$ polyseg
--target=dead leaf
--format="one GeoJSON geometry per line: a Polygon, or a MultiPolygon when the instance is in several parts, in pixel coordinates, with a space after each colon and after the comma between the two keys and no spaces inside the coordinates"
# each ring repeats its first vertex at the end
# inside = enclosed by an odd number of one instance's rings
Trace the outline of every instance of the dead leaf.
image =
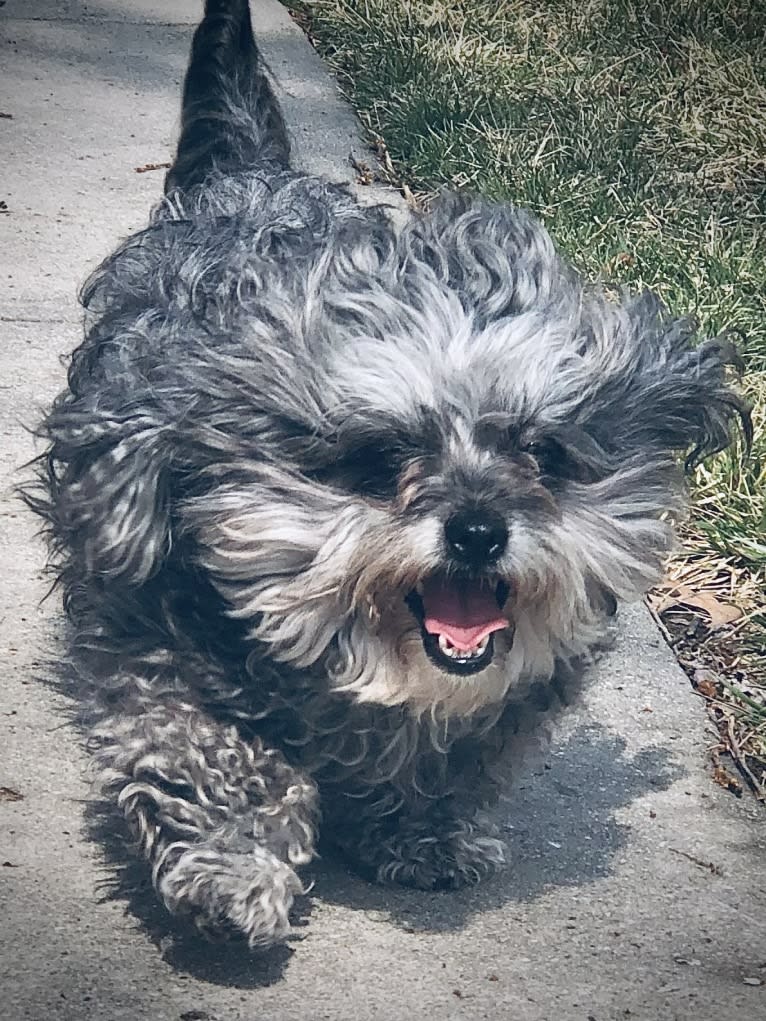
{"type": "Polygon", "coordinates": [[[708,698],[715,698],[718,694],[718,689],[717,678],[713,672],[704,668],[699,668],[694,671],[692,678],[694,686],[699,693],[708,698]]]}
{"type": "Polygon", "coordinates": [[[719,765],[714,769],[713,776],[713,781],[723,788],[734,794],[738,797],[742,796],[743,790],[741,782],[721,765],[719,765]]]}
{"type": "Polygon", "coordinates": [[[351,154],[350,159],[351,164],[357,175],[356,179],[358,184],[365,185],[369,185],[373,183],[375,179],[374,173],[371,167],[363,161],[358,160],[351,154]]]}
{"type": "Polygon", "coordinates": [[[172,165],[168,162],[161,163],[148,163],[140,167],[133,168],[136,173],[144,173],[161,169],[169,169],[172,165]]]}
{"type": "Polygon", "coordinates": [[[0,789],[0,801],[15,802],[23,800],[24,795],[14,789],[3,786],[0,789]]]}
{"type": "Polygon", "coordinates": [[[743,612],[740,608],[728,603],[723,602],[710,592],[695,590],[686,585],[677,583],[659,590],[650,597],[653,607],[657,613],[662,613],[676,606],[681,606],[698,611],[702,611],[709,620],[709,626],[713,631],[731,624],[742,617],[743,612]]]}

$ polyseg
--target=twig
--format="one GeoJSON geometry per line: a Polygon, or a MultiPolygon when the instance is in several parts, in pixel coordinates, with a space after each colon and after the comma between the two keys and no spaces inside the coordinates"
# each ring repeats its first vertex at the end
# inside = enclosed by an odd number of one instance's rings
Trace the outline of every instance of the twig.
{"type": "Polygon", "coordinates": [[[728,750],[740,771],[745,777],[758,800],[763,802],[766,801],[766,795],[762,785],[757,780],[747,764],[745,755],[740,748],[736,738],[733,718],[730,715],[727,719],[728,750]]]}
{"type": "Polygon", "coordinates": [[[167,162],[162,162],[160,163],[148,163],[142,166],[133,168],[135,172],[141,174],[162,169],[168,169],[171,167],[171,163],[167,162]]]}
{"type": "Polygon", "coordinates": [[[674,649],[674,644],[671,635],[661,618],[659,614],[653,607],[648,599],[646,599],[645,604],[664,638],[669,648],[674,649]]]}
{"type": "Polygon", "coordinates": [[[671,847],[669,849],[671,852],[688,860],[699,867],[711,872],[713,874],[719,876],[724,876],[723,869],[712,862],[706,861],[695,856],[687,852],[671,847]]]}

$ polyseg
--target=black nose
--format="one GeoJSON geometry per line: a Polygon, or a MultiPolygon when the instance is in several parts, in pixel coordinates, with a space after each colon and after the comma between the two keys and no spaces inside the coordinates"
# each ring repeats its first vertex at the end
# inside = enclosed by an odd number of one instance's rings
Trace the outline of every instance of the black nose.
{"type": "Polygon", "coordinates": [[[450,553],[464,563],[479,567],[497,560],[504,553],[508,539],[508,531],[503,518],[495,512],[484,510],[472,510],[455,513],[445,523],[445,534],[450,553]]]}

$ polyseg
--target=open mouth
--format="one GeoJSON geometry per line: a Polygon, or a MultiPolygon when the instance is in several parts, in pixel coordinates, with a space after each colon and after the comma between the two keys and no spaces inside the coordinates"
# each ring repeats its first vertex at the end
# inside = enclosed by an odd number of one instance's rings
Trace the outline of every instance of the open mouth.
{"type": "Polygon", "coordinates": [[[479,673],[491,664],[495,650],[494,633],[511,627],[511,623],[502,611],[510,592],[509,586],[502,580],[480,579],[435,574],[430,576],[409,593],[405,601],[420,625],[425,652],[434,664],[447,673],[464,676],[479,673]]]}

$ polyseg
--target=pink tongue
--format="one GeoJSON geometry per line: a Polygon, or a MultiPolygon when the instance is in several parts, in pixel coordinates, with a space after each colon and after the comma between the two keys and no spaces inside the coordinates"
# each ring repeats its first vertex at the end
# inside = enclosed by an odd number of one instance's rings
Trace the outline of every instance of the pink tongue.
{"type": "Polygon", "coordinates": [[[509,622],[500,612],[494,591],[488,586],[476,581],[457,581],[448,585],[443,578],[433,577],[424,582],[422,597],[425,613],[425,628],[428,633],[445,636],[454,647],[461,651],[469,651],[476,647],[488,634],[507,627],[509,622]]]}

